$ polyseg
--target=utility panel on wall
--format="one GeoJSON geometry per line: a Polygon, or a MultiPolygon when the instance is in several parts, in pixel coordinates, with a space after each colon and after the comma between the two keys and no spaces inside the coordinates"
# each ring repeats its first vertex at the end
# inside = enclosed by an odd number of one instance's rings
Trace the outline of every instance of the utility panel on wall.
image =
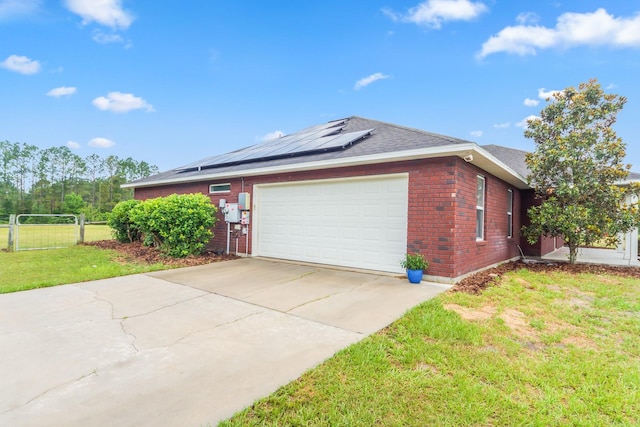
{"type": "Polygon", "coordinates": [[[251,210],[250,193],[246,192],[243,192],[238,194],[238,206],[241,211],[251,210]]]}
{"type": "Polygon", "coordinates": [[[225,222],[232,223],[239,223],[240,221],[240,212],[241,212],[238,208],[238,204],[234,203],[226,203],[224,210],[225,218],[225,222]]]}

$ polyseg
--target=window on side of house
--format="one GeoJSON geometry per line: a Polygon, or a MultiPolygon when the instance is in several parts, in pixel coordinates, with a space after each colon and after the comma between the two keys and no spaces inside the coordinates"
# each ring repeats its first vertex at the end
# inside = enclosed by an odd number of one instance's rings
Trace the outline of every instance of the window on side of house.
{"type": "Polygon", "coordinates": [[[223,183],[219,184],[210,184],[209,189],[209,193],[226,193],[230,192],[231,187],[231,183],[223,183]]]}
{"type": "Polygon", "coordinates": [[[485,208],[485,178],[479,174],[477,177],[477,194],[476,217],[477,222],[476,225],[476,241],[484,240],[484,230],[485,208]]]}
{"type": "Polygon", "coordinates": [[[508,191],[507,198],[507,237],[512,239],[513,235],[513,190],[509,189],[508,191]]]}

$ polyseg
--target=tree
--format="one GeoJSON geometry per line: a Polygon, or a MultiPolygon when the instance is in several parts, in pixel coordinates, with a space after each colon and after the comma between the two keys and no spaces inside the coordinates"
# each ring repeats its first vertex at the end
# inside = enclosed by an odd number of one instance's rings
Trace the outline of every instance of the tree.
{"type": "Polygon", "coordinates": [[[99,156],[95,154],[91,154],[85,159],[86,167],[86,171],[88,174],[89,179],[91,183],[91,205],[94,206],[96,205],[96,186],[98,178],[102,172],[104,168],[103,161],[99,156]]]}
{"type": "MultiPolygon", "coordinates": [[[[157,172],[158,168],[145,162],[138,162],[130,157],[123,160],[113,155],[106,158],[93,154],[83,159],[74,153],[67,147],[54,147],[43,149],[24,143],[15,143],[0,140],[0,216],[4,218],[16,213],[56,213],[69,208],[64,204],[69,194],[74,193],[86,202],[81,210],[96,221],[104,218],[104,213],[109,212],[117,202],[133,198],[133,190],[129,188],[122,189],[120,185],[126,181],[145,177],[157,172]]],[[[74,203],[78,201],[76,197],[71,197],[74,203]]]]}
{"type": "Polygon", "coordinates": [[[111,155],[106,158],[104,163],[105,169],[108,175],[108,209],[111,210],[116,203],[113,202],[114,198],[114,189],[116,185],[115,182],[117,178],[117,175],[121,168],[120,164],[120,160],[116,155],[111,155]]]}
{"type": "Polygon", "coordinates": [[[80,214],[85,205],[83,198],[79,195],[75,193],[67,193],[65,197],[64,201],[62,205],[62,213],[67,214],[80,214]]]}
{"type": "Polygon", "coordinates": [[[19,149],[16,154],[17,160],[15,168],[15,174],[16,186],[19,192],[19,198],[16,211],[20,213],[30,212],[31,208],[31,203],[26,200],[25,196],[28,191],[29,186],[28,184],[31,168],[35,158],[35,155],[38,149],[36,146],[30,145],[24,143],[20,146],[15,146],[19,149]]]}
{"type": "Polygon", "coordinates": [[[618,239],[617,234],[626,232],[640,224],[640,214],[637,203],[627,205],[628,195],[640,193],[638,184],[621,185],[628,176],[630,165],[623,165],[626,146],[612,128],[618,114],[628,99],[615,94],[606,94],[595,79],[579,85],[578,90],[571,86],[554,94],[538,119],[529,120],[525,135],[536,143],[535,151],[527,155],[526,161],[530,172],[528,183],[534,190],[540,204],[529,209],[530,226],[524,227],[524,234],[530,243],[535,243],[542,236],[563,238],[569,249],[569,263],[575,263],[578,247],[591,245],[602,240],[612,243],[618,239]]]}

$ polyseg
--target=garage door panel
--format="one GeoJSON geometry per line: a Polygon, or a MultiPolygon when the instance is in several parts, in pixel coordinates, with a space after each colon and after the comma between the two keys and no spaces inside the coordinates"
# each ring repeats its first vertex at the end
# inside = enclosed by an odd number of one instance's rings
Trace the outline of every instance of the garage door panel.
{"type": "Polygon", "coordinates": [[[264,186],[258,186],[256,190],[257,214],[255,218],[257,234],[254,240],[254,253],[263,256],[396,272],[400,272],[399,261],[406,250],[408,183],[407,175],[393,175],[359,179],[303,182],[264,186]]]}

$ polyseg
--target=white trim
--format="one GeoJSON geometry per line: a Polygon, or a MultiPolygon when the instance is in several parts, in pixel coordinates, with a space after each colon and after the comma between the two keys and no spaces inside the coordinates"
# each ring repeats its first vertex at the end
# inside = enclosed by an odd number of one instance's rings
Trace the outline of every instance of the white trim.
{"type": "Polygon", "coordinates": [[[231,189],[231,183],[217,183],[213,184],[209,184],[209,193],[207,194],[215,194],[230,193],[231,189]],[[221,190],[213,191],[210,189],[214,186],[227,186],[230,188],[226,190],[221,190]]]}
{"type": "Polygon", "coordinates": [[[526,182],[526,178],[522,176],[475,143],[457,144],[459,145],[416,149],[336,159],[265,167],[260,168],[204,174],[190,175],[180,179],[174,176],[170,178],[138,184],[134,182],[122,184],[121,188],[136,188],[151,187],[172,184],[224,179],[290,172],[299,172],[324,169],[394,162],[451,156],[464,157],[474,152],[474,160],[471,162],[480,168],[520,189],[525,189],[529,188],[526,182]]]}
{"type": "Polygon", "coordinates": [[[486,203],[486,178],[482,175],[478,173],[476,184],[476,241],[484,241],[485,239],[486,203]],[[478,205],[478,189],[477,185],[480,180],[482,181],[482,205],[478,205]],[[482,213],[482,223],[480,224],[478,221],[478,213],[480,210],[482,213]],[[478,236],[478,226],[481,225],[481,232],[481,236],[478,236]]]}
{"type": "Polygon", "coordinates": [[[408,180],[409,174],[406,172],[400,172],[398,173],[380,174],[370,175],[354,176],[335,178],[308,179],[291,181],[287,181],[266,183],[254,184],[254,192],[256,187],[258,188],[292,185],[302,185],[312,183],[325,183],[338,182],[351,181],[372,180],[390,178],[407,178],[408,180]]]}
{"type": "Polygon", "coordinates": [[[507,238],[513,238],[513,216],[514,196],[514,192],[512,189],[508,189],[507,191],[508,197],[507,202],[507,238]]]}

